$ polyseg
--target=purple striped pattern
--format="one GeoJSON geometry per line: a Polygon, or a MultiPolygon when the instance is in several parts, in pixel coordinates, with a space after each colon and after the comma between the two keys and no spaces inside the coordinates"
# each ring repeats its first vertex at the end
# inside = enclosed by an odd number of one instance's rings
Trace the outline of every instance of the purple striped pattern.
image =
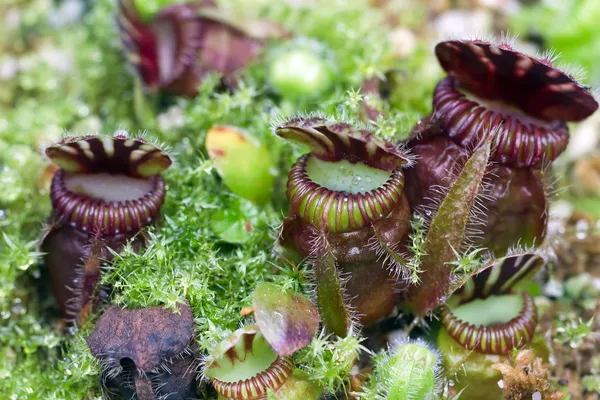
{"type": "Polygon", "coordinates": [[[522,111],[526,115],[545,121],[580,121],[588,117],[598,109],[598,104],[590,92],[571,76],[553,67],[551,57],[539,59],[514,50],[508,43],[497,45],[478,40],[452,40],[439,43],[434,50],[441,65],[447,73],[458,81],[463,88],[479,97],[491,100],[499,100],[522,111]]]}
{"type": "Polygon", "coordinates": [[[461,303],[467,302],[473,299],[483,299],[492,295],[499,295],[509,293],[516,284],[522,280],[534,274],[541,269],[545,262],[544,258],[537,254],[533,253],[520,253],[493,260],[479,269],[463,283],[461,287],[452,294],[460,299],[461,303]]]}
{"type": "Polygon", "coordinates": [[[88,135],[90,136],[70,137],[57,144],[49,147],[45,151],[47,156],[62,169],[70,172],[83,173],[93,173],[104,172],[112,174],[123,174],[138,178],[147,178],[166,170],[172,163],[170,156],[164,151],[140,138],[130,138],[125,135],[106,136],[102,135],[88,135]]]}
{"type": "Polygon", "coordinates": [[[276,128],[275,132],[278,136],[293,142],[309,146],[313,155],[325,161],[338,161],[344,159],[353,163],[361,162],[375,168],[391,171],[402,166],[411,163],[408,155],[398,146],[390,142],[375,136],[368,130],[356,128],[346,123],[329,122],[323,118],[295,118],[276,128]]]}

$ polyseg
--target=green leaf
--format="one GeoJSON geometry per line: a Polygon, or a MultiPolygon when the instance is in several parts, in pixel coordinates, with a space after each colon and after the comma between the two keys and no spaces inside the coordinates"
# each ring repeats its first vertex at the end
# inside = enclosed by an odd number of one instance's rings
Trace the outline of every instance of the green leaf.
{"type": "Polygon", "coordinates": [[[313,265],[317,295],[317,305],[322,319],[327,330],[341,337],[346,337],[351,325],[351,319],[349,311],[345,304],[342,284],[330,246],[324,233],[321,233],[320,242],[321,246],[318,246],[318,254],[315,255],[313,265]]]}
{"type": "Polygon", "coordinates": [[[207,134],[205,145],[208,153],[222,179],[232,192],[257,204],[265,204],[270,198],[274,183],[274,177],[272,173],[273,163],[269,152],[266,147],[242,130],[232,126],[218,125],[210,129],[207,134]]]}
{"type": "Polygon", "coordinates": [[[447,297],[452,269],[448,264],[456,259],[455,249],[459,249],[464,241],[466,228],[476,197],[479,192],[488,162],[490,151],[490,143],[488,141],[473,153],[456,180],[449,189],[441,205],[432,220],[424,242],[423,249],[424,254],[421,265],[423,271],[421,283],[410,288],[407,297],[407,308],[421,316],[429,314],[436,308],[444,302],[447,297]]]}

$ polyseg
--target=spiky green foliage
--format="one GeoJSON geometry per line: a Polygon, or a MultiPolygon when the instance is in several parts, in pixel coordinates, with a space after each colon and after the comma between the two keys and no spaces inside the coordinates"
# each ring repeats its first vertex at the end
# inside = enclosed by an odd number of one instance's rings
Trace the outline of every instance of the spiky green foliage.
{"type": "Polygon", "coordinates": [[[592,317],[587,321],[567,319],[568,318],[562,318],[555,322],[556,326],[556,335],[554,339],[555,342],[575,348],[579,347],[592,333],[593,331],[594,318],[592,317]]]}
{"type": "Polygon", "coordinates": [[[470,249],[461,254],[453,248],[455,255],[455,260],[448,263],[453,266],[453,272],[457,274],[466,275],[477,270],[477,268],[482,267],[482,259],[483,257],[482,252],[486,250],[482,248],[477,248],[473,249],[470,249]]]}
{"type": "Polygon", "coordinates": [[[308,374],[310,380],[324,387],[326,393],[333,393],[339,390],[343,390],[343,385],[349,381],[351,370],[360,353],[367,350],[361,345],[362,339],[353,333],[343,338],[338,337],[334,340],[322,331],[318,336],[314,338],[310,345],[301,351],[296,358],[299,363],[304,366],[303,368],[308,374]]]}
{"type": "Polygon", "coordinates": [[[425,342],[404,340],[395,344],[388,350],[377,355],[374,359],[374,372],[369,379],[369,385],[365,387],[364,391],[358,394],[359,398],[367,400],[437,400],[441,386],[440,365],[439,354],[425,342]]]}
{"type": "Polygon", "coordinates": [[[411,221],[411,232],[409,235],[409,241],[408,248],[410,255],[406,268],[410,271],[409,279],[411,283],[416,284],[420,281],[420,273],[422,272],[421,265],[422,258],[424,257],[424,243],[426,231],[426,222],[424,217],[416,212],[411,221]]]}
{"type": "Polygon", "coordinates": [[[589,375],[582,378],[582,384],[587,391],[590,392],[596,392],[594,393],[600,394],[600,376],[594,375],[589,375]]]}

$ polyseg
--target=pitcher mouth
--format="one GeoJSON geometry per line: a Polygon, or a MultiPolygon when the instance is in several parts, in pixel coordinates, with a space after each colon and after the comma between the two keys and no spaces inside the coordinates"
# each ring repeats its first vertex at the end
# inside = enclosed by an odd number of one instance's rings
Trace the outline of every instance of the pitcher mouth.
{"type": "Polygon", "coordinates": [[[290,358],[279,356],[270,346],[256,326],[251,326],[239,329],[217,347],[217,353],[210,358],[205,367],[205,376],[209,378],[212,385],[219,394],[225,398],[235,400],[260,400],[265,399],[269,391],[275,392],[283,386],[292,373],[293,365],[290,358]]]}
{"type": "Polygon", "coordinates": [[[537,312],[532,296],[524,292],[520,295],[512,295],[492,296],[485,299],[474,300],[453,309],[446,305],[441,308],[441,324],[451,337],[466,349],[488,354],[506,354],[516,348],[521,348],[533,339],[537,322],[537,312]],[[483,317],[491,315],[489,309],[497,302],[502,302],[505,310],[507,302],[515,303],[520,302],[520,311],[515,311],[513,306],[510,310],[514,315],[505,314],[499,317],[494,313],[498,320],[490,321],[483,317]]]}
{"type": "Polygon", "coordinates": [[[84,231],[94,233],[98,232],[108,236],[123,233],[140,230],[144,225],[150,224],[159,212],[164,200],[166,191],[164,180],[159,176],[153,176],[146,179],[151,185],[150,189],[142,196],[136,199],[118,200],[107,200],[85,195],[69,189],[66,182],[67,174],[64,170],[59,170],[55,175],[52,182],[50,195],[53,207],[59,214],[61,218],[67,221],[72,226],[84,231]]]}
{"type": "Polygon", "coordinates": [[[147,23],[143,21],[136,10],[134,2],[130,0],[119,0],[119,11],[117,21],[126,56],[149,88],[166,87],[182,76],[195,60],[197,53],[202,45],[201,29],[197,14],[199,7],[213,7],[214,3],[208,0],[199,5],[183,4],[167,6],[160,11],[153,21],[147,23]]]}
{"type": "Polygon", "coordinates": [[[535,167],[551,162],[567,147],[569,134],[566,122],[582,121],[598,109],[598,103],[592,94],[572,76],[553,65],[553,56],[533,57],[513,49],[509,43],[496,44],[478,40],[449,40],[437,44],[435,49],[436,57],[448,76],[440,81],[435,90],[433,105],[433,122],[438,122],[442,132],[464,147],[473,148],[492,135],[494,150],[491,160],[514,168],[535,167]]]}
{"type": "Polygon", "coordinates": [[[464,89],[480,98],[491,100],[500,100],[517,108],[530,117],[546,121],[582,121],[598,109],[598,104],[593,95],[571,75],[553,66],[553,57],[533,57],[515,50],[508,43],[496,44],[478,40],[450,40],[439,43],[435,49],[436,56],[442,67],[449,75],[457,80],[464,89]]]}
{"type": "Polygon", "coordinates": [[[211,382],[215,389],[220,395],[233,399],[245,399],[252,400],[265,399],[269,390],[276,391],[283,386],[287,379],[292,374],[292,364],[289,358],[281,357],[278,356],[266,370],[248,379],[233,382],[229,382],[215,378],[211,378],[211,382]]]}
{"type": "Polygon", "coordinates": [[[516,167],[529,167],[552,161],[565,150],[569,139],[569,132],[566,124],[561,121],[545,121],[527,115],[517,108],[499,101],[488,101],[462,89],[455,78],[447,77],[438,84],[435,90],[434,97],[435,119],[439,118],[442,123],[442,128],[449,137],[463,147],[473,148],[491,135],[494,149],[491,159],[505,165],[516,167]]]}
{"type": "Polygon", "coordinates": [[[404,184],[404,175],[401,169],[412,164],[412,158],[398,145],[377,137],[369,130],[355,127],[347,123],[332,121],[319,117],[296,117],[275,128],[275,133],[280,137],[297,144],[308,146],[311,151],[298,159],[289,172],[287,186],[287,197],[290,202],[291,211],[317,229],[324,229],[330,232],[348,232],[363,228],[378,220],[387,216],[402,201],[404,184]]]}
{"type": "Polygon", "coordinates": [[[309,175],[308,164],[313,156],[309,154],[305,154],[294,164],[288,176],[287,193],[291,207],[298,216],[310,224],[318,228],[324,228],[331,232],[347,232],[365,227],[378,220],[387,216],[402,201],[404,182],[404,176],[402,170],[398,168],[391,171],[380,171],[388,176],[384,183],[375,187],[366,187],[362,190],[342,190],[330,189],[315,182],[309,175]]]}
{"type": "Polygon", "coordinates": [[[172,163],[170,156],[164,151],[140,138],[132,138],[122,134],[111,137],[96,135],[68,138],[46,149],[47,156],[61,168],[53,177],[50,196],[54,209],[64,221],[85,232],[100,233],[107,236],[139,230],[154,219],[159,212],[164,201],[166,190],[164,181],[158,174],[168,168],[172,163]]]}

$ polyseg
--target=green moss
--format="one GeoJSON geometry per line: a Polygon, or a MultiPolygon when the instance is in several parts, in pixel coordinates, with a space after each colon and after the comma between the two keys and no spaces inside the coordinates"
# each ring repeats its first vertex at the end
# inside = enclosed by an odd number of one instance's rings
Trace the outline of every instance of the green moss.
{"type": "Polygon", "coordinates": [[[299,352],[296,357],[298,364],[303,365],[304,369],[309,375],[311,381],[324,387],[327,393],[333,393],[349,382],[351,370],[361,351],[365,351],[361,344],[361,339],[353,335],[349,335],[343,338],[338,337],[333,341],[329,340],[332,339],[322,334],[312,340],[311,344],[299,352]]]}

